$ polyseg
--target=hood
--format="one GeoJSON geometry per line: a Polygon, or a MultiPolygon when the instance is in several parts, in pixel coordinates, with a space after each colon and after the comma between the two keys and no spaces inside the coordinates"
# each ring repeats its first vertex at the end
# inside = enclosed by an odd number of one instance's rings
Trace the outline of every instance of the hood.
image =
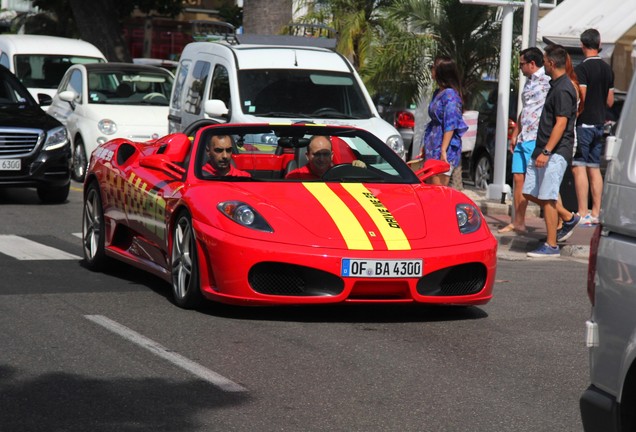
{"type": "Polygon", "coordinates": [[[61,126],[61,123],[43,111],[39,106],[19,105],[12,105],[8,106],[0,106],[0,127],[10,127],[29,128],[49,130],[55,127],[61,126]]]}
{"type": "Polygon", "coordinates": [[[309,246],[354,250],[408,250],[464,244],[470,241],[480,241],[492,234],[486,223],[482,222],[482,228],[468,237],[459,232],[456,215],[456,204],[461,203],[475,204],[460,192],[447,188],[418,184],[376,184],[311,182],[293,183],[215,183],[213,187],[208,183],[190,189],[191,208],[196,209],[197,218],[224,231],[240,236],[286,244],[303,244],[309,246]],[[224,217],[216,209],[217,203],[226,200],[237,200],[247,203],[259,212],[274,230],[274,235],[244,228],[224,217]]]}
{"type": "Polygon", "coordinates": [[[99,121],[106,118],[114,121],[119,125],[125,125],[132,128],[137,127],[151,127],[160,130],[167,130],[168,120],[168,106],[152,106],[146,105],[142,106],[134,105],[109,105],[89,104],[84,107],[86,117],[99,121]]]}
{"type": "MultiPolygon", "coordinates": [[[[364,185],[356,183],[335,183],[308,182],[304,183],[252,183],[243,185],[235,183],[210,204],[215,207],[216,203],[229,198],[248,203],[256,209],[274,229],[274,237],[270,241],[292,244],[304,243],[308,245],[355,250],[408,250],[413,248],[412,241],[426,237],[426,224],[423,210],[413,185],[364,185]]],[[[238,235],[254,235],[260,238],[260,233],[239,228],[238,235]]],[[[237,225],[231,222],[226,226],[225,218],[221,218],[222,229],[227,231],[237,225]]],[[[208,190],[207,195],[202,191],[196,201],[209,200],[210,188],[203,187],[208,190]]]]}

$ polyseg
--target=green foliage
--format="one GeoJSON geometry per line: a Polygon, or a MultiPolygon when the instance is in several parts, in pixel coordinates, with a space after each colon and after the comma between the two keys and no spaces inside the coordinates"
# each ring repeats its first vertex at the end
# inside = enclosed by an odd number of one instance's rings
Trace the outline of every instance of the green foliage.
{"type": "Polygon", "coordinates": [[[485,6],[465,5],[458,0],[320,0],[301,2],[308,11],[301,21],[325,24],[337,29],[338,35],[337,51],[350,58],[372,93],[382,92],[398,93],[401,99],[411,102],[418,101],[423,90],[431,85],[429,64],[435,55],[447,55],[457,62],[464,92],[470,92],[479,86],[483,73],[493,73],[497,66],[500,41],[500,24],[496,17],[497,8],[485,6]]]}

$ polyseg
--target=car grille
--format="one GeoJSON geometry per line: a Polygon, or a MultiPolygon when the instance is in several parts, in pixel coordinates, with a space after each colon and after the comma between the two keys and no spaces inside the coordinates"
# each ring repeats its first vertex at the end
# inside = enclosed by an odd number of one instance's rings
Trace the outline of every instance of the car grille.
{"type": "Polygon", "coordinates": [[[0,128],[0,157],[7,157],[24,156],[30,154],[35,150],[43,136],[43,131],[36,129],[16,129],[0,128]]]}
{"type": "Polygon", "coordinates": [[[417,285],[417,290],[419,294],[429,296],[447,296],[468,295],[477,293],[482,290],[486,282],[487,274],[487,269],[482,263],[468,263],[442,269],[426,275],[420,279],[417,285]]]}
{"type": "Polygon", "coordinates": [[[258,293],[270,295],[293,296],[332,296],[340,294],[344,288],[344,281],[340,278],[331,274],[318,270],[296,265],[270,262],[256,264],[249,272],[248,277],[248,281],[251,287],[258,293]]]}

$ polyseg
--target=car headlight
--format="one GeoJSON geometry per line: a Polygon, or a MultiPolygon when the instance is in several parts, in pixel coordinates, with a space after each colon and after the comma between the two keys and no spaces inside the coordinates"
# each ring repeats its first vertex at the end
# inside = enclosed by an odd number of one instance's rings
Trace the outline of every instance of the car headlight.
{"type": "Polygon", "coordinates": [[[106,135],[111,135],[117,132],[117,126],[115,122],[109,119],[103,119],[98,122],[98,128],[100,132],[106,135]]]}
{"type": "Polygon", "coordinates": [[[403,141],[401,136],[399,135],[392,135],[387,139],[386,144],[396,153],[402,158],[406,157],[405,156],[405,150],[403,141]]]}
{"type": "Polygon", "coordinates": [[[462,234],[466,234],[474,232],[480,228],[481,222],[481,217],[479,212],[473,205],[467,204],[458,204],[456,207],[456,213],[457,221],[459,229],[462,234]]]}
{"type": "Polygon", "coordinates": [[[44,144],[44,150],[54,150],[60,148],[64,146],[69,142],[66,128],[62,126],[53,129],[48,132],[46,140],[44,144]]]}
{"type": "Polygon", "coordinates": [[[250,206],[248,204],[238,201],[228,201],[219,203],[217,207],[225,216],[245,227],[266,232],[273,232],[273,230],[263,217],[250,206]]]}

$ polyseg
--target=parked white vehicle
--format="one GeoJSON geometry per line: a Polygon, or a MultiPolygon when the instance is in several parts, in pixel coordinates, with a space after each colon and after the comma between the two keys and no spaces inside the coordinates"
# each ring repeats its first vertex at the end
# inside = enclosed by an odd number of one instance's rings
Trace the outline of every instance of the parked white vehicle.
{"type": "Polygon", "coordinates": [[[100,50],[90,43],[81,40],[51,36],[2,34],[0,38],[0,63],[14,73],[28,89],[35,99],[45,106],[50,103],[50,99],[37,94],[46,95],[53,97],[64,74],[71,65],[76,64],[106,62],[106,58],[100,50]]]}
{"type": "Polygon", "coordinates": [[[48,112],[67,127],[73,148],[72,171],[72,178],[81,182],[84,178],[90,155],[98,145],[114,138],[125,138],[137,141],[144,141],[158,138],[167,134],[168,102],[173,82],[173,75],[163,68],[125,63],[94,63],[96,64],[75,65],[69,68],[62,81],[48,112]]]}
{"type": "Polygon", "coordinates": [[[405,152],[403,139],[393,126],[380,117],[360,77],[347,59],[328,47],[332,39],[286,36],[228,35],[214,42],[194,42],[187,45],[181,55],[170,102],[169,132],[187,131],[189,126],[198,121],[218,123],[303,122],[307,121],[339,125],[352,125],[372,132],[403,158],[405,152]]]}

